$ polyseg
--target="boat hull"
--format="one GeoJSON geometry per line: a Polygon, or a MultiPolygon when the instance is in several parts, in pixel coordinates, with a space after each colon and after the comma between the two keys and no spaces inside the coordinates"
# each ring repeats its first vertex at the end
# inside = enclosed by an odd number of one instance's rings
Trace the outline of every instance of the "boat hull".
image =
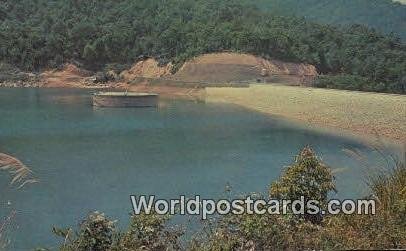
{"type": "Polygon", "coordinates": [[[158,95],[154,94],[136,94],[138,95],[122,94],[123,95],[115,94],[110,95],[108,94],[97,94],[97,93],[93,95],[93,105],[97,107],[156,107],[158,104],[158,95]]]}

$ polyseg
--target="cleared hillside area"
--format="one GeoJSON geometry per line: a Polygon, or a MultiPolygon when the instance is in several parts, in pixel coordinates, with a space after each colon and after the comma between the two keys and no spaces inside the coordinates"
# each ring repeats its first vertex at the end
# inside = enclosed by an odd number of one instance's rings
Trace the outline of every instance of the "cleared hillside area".
{"type": "Polygon", "coordinates": [[[172,78],[184,81],[221,82],[229,82],[250,81],[258,79],[266,82],[272,81],[272,78],[277,76],[291,78],[291,80],[286,82],[300,82],[300,78],[304,76],[314,77],[317,76],[317,72],[314,66],[306,64],[301,64],[279,61],[281,60],[269,60],[248,54],[228,53],[214,53],[210,54],[206,54],[195,58],[185,63],[180,69],[172,78]]]}
{"type": "Polygon", "coordinates": [[[287,84],[298,85],[311,82],[317,75],[316,69],[313,65],[287,62],[273,59],[269,60],[249,54],[229,53],[219,53],[205,54],[187,61],[183,65],[175,74],[171,74],[172,64],[159,66],[157,61],[153,59],[148,59],[137,62],[130,70],[124,71],[121,75],[127,82],[137,78],[166,79],[168,80],[194,84],[199,83],[210,83],[251,82],[255,81],[266,82],[273,82],[277,80],[282,80],[287,84]]]}
{"type": "Polygon", "coordinates": [[[247,88],[206,88],[206,100],[210,102],[223,102],[237,104],[255,110],[269,114],[281,116],[288,118],[306,122],[312,124],[354,131],[360,134],[382,136],[400,141],[406,144],[406,96],[400,95],[383,94],[324,89],[288,86],[274,85],[258,85],[254,84],[247,88]]]}
{"type": "Polygon", "coordinates": [[[51,70],[43,72],[40,76],[41,78],[41,86],[46,87],[78,87],[87,86],[86,81],[92,74],[92,73],[82,69],[72,64],[65,64],[62,69],[56,70],[51,70]]]}

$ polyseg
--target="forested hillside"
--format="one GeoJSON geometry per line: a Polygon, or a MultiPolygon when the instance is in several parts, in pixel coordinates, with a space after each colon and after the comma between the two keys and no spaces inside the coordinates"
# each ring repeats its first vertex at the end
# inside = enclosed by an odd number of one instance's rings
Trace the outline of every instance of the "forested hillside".
{"type": "Polygon", "coordinates": [[[404,39],[406,39],[406,6],[403,0],[403,4],[389,0],[299,0],[257,0],[256,3],[262,8],[275,14],[282,15],[305,17],[312,21],[337,25],[358,24],[362,24],[378,30],[387,34],[394,33],[404,39]]]}
{"type": "Polygon", "coordinates": [[[319,86],[339,88],[405,93],[406,77],[406,46],[393,36],[385,36],[363,26],[351,26],[344,28],[336,28],[331,26],[311,23],[304,19],[292,17],[279,17],[237,0],[136,0],[108,0],[104,1],[90,0],[3,0],[0,6],[0,60],[14,65],[26,70],[38,70],[47,67],[56,67],[67,61],[75,61],[90,69],[100,69],[111,63],[126,64],[147,56],[156,58],[162,63],[172,62],[178,66],[187,59],[203,53],[227,50],[250,53],[264,57],[296,62],[303,62],[315,65],[320,73],[336,76],[320,78],[319,86]]]}

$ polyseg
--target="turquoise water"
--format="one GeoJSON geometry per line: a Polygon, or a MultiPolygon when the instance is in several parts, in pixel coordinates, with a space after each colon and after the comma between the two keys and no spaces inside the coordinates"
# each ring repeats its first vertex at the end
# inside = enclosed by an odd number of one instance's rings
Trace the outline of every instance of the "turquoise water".
{"type": "Polygon", "coordinates": [[[336,174],[337,180],[338,198],[353,198],[365,195],[367,191],[363,182],[364,173],[358,162],[345,154],[341,149],[357,147],[369,158],[376,158],[375,154],[361,143],[351,139],[334,136],[302,128],[283,120],[253,112],[231,105],[208,104],[185,101],[163,100],[158,108],[127,109],[115,108],[92,108],[90,98],[90,91],[81,90],[37,89],[0,89],[0,151],[17,157],[33,170],[40,183],[29,185],[20,190],[9,187],[9,176],[0,173],[0,217],[5,217],[12,209],[16,211],[11,234],[11,250],[31,250],[36,247],[54,247],[58,239],[51,234],[52,226],[76,226],[89,211],[98,210],[119,221],[120,226],[125,226],[131,207],[129,195],[152,194],[162,198],[177,198],[181,195],[200,195],[206,198],[222,198],[226,185],[231,185],[233,195],[256,191],[265,193],[271,181],[275,180],[303,146],[310,144],[328,164],[340,171],[336,174]]]}

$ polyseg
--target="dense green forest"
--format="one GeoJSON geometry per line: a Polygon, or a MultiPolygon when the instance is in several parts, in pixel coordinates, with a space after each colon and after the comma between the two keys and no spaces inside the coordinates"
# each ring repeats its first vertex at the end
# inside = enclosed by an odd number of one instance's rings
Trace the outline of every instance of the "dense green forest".
{"type": "Polygon", "coordinates": [[[261,9],[242,0],[199,0],[195,1],[187,0],[108,0],[104,1],[90,0],[3,0],[0,6],[0,61],[11,64],[25,70],[35,71],[48,67],[56,67],[67,61],[74,61],[90,69],[99,69],[110,63],[129,64],[145,56],[157,58],[161,63],[173,62],[177,67],[186,60],[198,54],[228,50],[251,53],[265,57],[297,62],[305,62],[315,65],[320,73],[334,75],[333,80],[327,76],[319,81],[319,86],[340,88],[404,93],[406,88],[406,46],[395,36],[385,36],[364,26],[356,25],[338,28],[332,26],[313,23],[301,18],[279,16],[265,12],[261,9]],[[363,80],[362,84],[350,82],[336,87],[334,79],[343,75],[348,80],[363,80]]]}
{"type": "Polygon", "coordinates": [[[360,24],[370,27],[387,34],[394,33],[404,39],[406,39],[406,5],[389,0],[299,0],[256,0],[257,5],[275,14],[281,15],[305,17],[308,20],[337,25],[360,24]]]}

